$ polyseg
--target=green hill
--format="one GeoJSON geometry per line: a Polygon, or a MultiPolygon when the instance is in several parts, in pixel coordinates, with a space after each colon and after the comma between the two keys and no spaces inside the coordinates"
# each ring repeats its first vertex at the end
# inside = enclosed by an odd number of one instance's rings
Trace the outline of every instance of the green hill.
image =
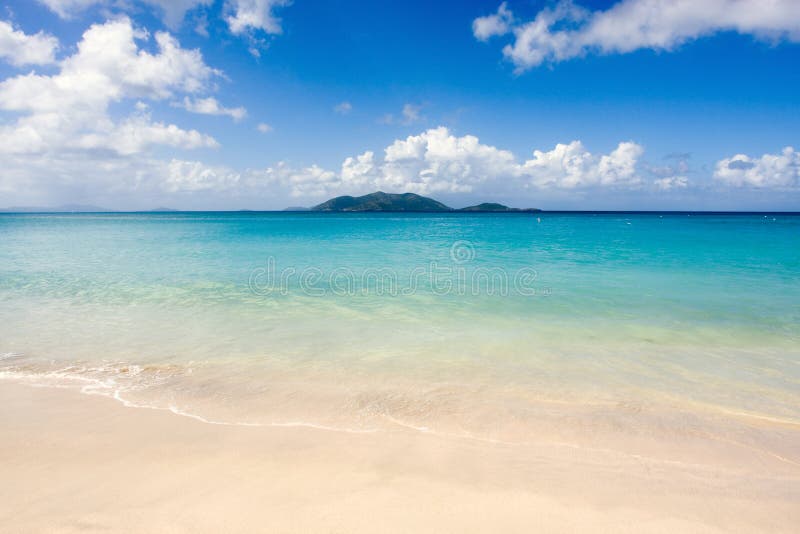
{"type": "MultiPolygon", "coordinates": [[[[412,193],[392,194],[379,191],[359,197],[347,196],[341,196],[333,198],[309,209],[313,211],[334,212],[457,212],[490,213],[537,212],[542,210],[513,208],[497,203],[484,203],[459,209],[453,209],[433,199],[412,193]]],[[[294,211],[299,208],[289,208],[294,211]]]]}
{"type": "Polygon", "coordinates": [[[310,209],[316,211],[339,212],[377,212],[381,211],[428,212],[442,212],[453,211],[451,208],[435,200],[412,193],[394,194],[385,193],[381,191],[358,197],[346,196],[335,197],[310,209]]]}
{"type": "Polygon", "coordinates": [[[542,210],[533,208],[525,209],[513,208],[497,203],[483,203],[478,205],[462,208],[457,211],[466,212],[489,212],[493,213],[512,212],[537,212],[542,210]]]}

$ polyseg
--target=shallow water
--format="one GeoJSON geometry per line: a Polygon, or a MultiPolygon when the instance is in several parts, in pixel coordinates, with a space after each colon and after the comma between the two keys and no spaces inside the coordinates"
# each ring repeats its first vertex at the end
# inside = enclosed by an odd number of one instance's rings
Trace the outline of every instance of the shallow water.
{"type": "Polygon", "coordinates": [[[610,214],[440,215],[393,214],[171,213],[149,214],[0,215],[0,378],[40,385],[79,388],[87,393],[113,396],[131,406],[161,408],[220,424],[305,425],[358,432],[419,431],[516,444],[542,439],[601,444],[609,434],[632,441],[719,438],[800,463],[800,219],[791,215],[610,214]]]}

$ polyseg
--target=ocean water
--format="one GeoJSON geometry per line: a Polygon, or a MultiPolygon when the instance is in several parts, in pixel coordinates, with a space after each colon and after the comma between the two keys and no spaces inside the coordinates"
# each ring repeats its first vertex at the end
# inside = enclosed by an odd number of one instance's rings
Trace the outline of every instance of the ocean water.
{"type": "Polygon", "coordinates": [[[636,214],[340,214],[241,213],[87,214],[0,214],[0,379],[111,396],[128,405],[168,410],[211,423],[253,425],[301,425],[352,432],[423,432],[505,443],[539,441],[600,444],[620,441],[719,438],[796,463],[800,456],[800,215],[636,214]]]}

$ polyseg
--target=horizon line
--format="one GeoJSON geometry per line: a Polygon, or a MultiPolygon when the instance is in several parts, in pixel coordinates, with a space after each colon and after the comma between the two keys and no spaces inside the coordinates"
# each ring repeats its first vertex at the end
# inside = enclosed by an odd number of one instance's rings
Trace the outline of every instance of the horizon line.
{"type": "Polygon", "coordinates": [[[336,211],[304,209],[300,210],[278,209],[269,210],[245,209],[216,210],[212,209],[185,209],[117,210],[110,209],[96,210],[68,210],[16,211],[5,209],[0,209],[0,215],[48,215],[115,214],[163,214],[188,213],[261,213],[318,214],[328,215],[351,214],[371,214],[390,213],[470,215],[501,215],[524,216],[543,214],[677,214],[764,215],[776,214],[785,215],[800,215],[800,211],[761,210],[593,210],[589,209],[581,210],[558,209],[552,210],[538,209],[534,211],[523,211],[530,208],[520,208],[520,211],[465,211],[461,209],[443,210],[374,210],[352,211],[336,211]]]}

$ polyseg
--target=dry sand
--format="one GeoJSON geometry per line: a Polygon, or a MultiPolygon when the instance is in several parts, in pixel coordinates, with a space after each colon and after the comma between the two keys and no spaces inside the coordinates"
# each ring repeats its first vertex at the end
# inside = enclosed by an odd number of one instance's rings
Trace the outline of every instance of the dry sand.
{"type": "Polygon", "coordinates": [[[0,382],[0,531],[13,532],[584,532],[800,532],[800,467],[789,463],[736,467],[669,461],[566,446],[510,446],[409,432],[354,434],[304,428],[260,428],[211,425],[163,411],[124,407],[111,399],[84,395],[72,391],[31,387],[0,382]]]}

